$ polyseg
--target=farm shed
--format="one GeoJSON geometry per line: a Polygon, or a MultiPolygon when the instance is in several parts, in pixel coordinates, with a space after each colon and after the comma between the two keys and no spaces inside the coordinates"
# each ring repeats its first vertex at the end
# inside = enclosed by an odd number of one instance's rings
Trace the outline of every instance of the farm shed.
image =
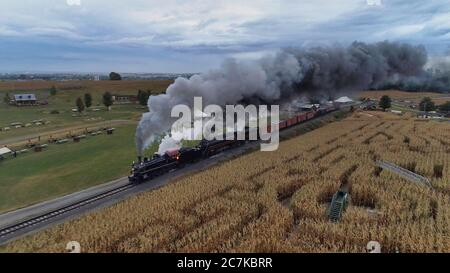
{"type": "Polygon", "coordinates": [[[15,94],[12,103],[17,106],[30,106],[37,105],[37,99],[35,95],[36,94],[15,94]]]}
{"type": "Polygon", "coordinates": [[[0,156],[6,155],[7,154],[12,153],[12,150],[8,149],[10,148],[4,147],[2,148],[0,148],[0,156]]]}
{"type": "Polygon", "coordinates": [[[9,148],[5,147],[4,148],[0,148],[0,160],[4,158],[5,155],[12,153],[12,152],[9,148]]]}

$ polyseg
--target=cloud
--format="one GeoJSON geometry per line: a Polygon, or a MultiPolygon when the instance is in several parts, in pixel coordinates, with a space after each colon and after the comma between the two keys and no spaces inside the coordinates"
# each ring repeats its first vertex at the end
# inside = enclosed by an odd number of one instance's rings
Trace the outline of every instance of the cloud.
{"type": "MultiPolygon", "coordinates": [[[[46,53],[46,48],[53,48],[47,58],[54,60],[58,56],[94,56],[99,60],[106,60],[110,51],[115,53],[115,58],[129,64],[129,60],[140,54],[144,58],[158,59],[162,70],[172,70],[176,62],[172,57],[177,56],[181,60],[206,60],[204,64],[198,63],[188,70],[195,71],[204,70],[219,60],[230,56],[247,58],[263,52],[271,52],[281,47],[319,45],[339,42],[345,44],[357,40],[369,42],[388,39],[423,44],[432,52],[443,53],[450,45],[450,6],[447,1],[389,0],[382,1],[382,5],[369,5],[367,0],[306,0],[302,1],[276,0],[241,1],[233,0],[197,0],[187,1],[167,0],[163,1],[153,0],[46,0],[36,1],[16,0],[0,4],[0,40],[5,41],[20,41],[29,51],[46,53]],[[174,65],[164,65],[164,59],[174,65]]],[[[3,46],[4,54],[17,50],[3,46]]],[[[137,65],[131,67],[123,65],[124,70],[136,69],[137,65]]],[[[33,63],[33,55],[22,53],[33,63]]],[[[143,63],[140,71],[146,71],[143,63]]]]}
{"type": "Polygon", "coordinates": [[[80,6],[81,4],[81,0],[66,0],[67,5],[72,6],[80,6]]]}

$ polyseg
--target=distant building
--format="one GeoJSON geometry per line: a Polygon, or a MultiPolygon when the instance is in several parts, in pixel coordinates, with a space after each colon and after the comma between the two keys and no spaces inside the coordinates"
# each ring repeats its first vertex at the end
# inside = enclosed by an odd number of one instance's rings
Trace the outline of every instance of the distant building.
{"type": "Polygon", "coordinates": [[[420,111],[417,115],[418,118],[444,118],[446,115],[442,113],[438,113],[435,111],[428,112],[420,111]]]}
{"type": "Polygon", "coordinates": [[[3,160],[5,155],[13,153],[9,148],[5,147],[1,148],[0,149],[0,160],[3,160]]]}
{"type": "Polygon", "coordinates": [[[113,100],[115,104],[136,104],[138,101],[138,99],[136,95],[113,95],[113,100]]]}
{"type": "Polygon", "coordinates": [[[37,98],[36,98],[35,94],[18,94],[14,95],[12,102],[13,105],[20,106],[33,106],[38,104],[37,98]]]}
{"type": "Polygon", "coordinates": [[[336,100],[335,99],[335,103],[344,104],[350,104],[354,102],[352,99],[346,96],[342,97],[341,97],[336,100]]]}

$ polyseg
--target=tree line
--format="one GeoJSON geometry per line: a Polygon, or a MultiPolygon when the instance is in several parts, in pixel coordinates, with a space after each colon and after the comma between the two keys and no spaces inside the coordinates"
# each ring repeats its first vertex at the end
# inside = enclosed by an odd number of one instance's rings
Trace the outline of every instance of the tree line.
{"type": "MultiPolygon", "coordinates": [[[[92,97],[90,93],[86,93],[83,98],[79,97],[76,100],[76,104],[78,112],[80,113],[84,111],[87,107],[89,109],[92,105],[92,97]]],[[[109,112],[111,106],[113,105],[113,97],[111,93],[109,92],[105,92],[102,97],[102,101],[103,105],[108,109],[109,112]]]]}
{"type": "MultiPolygon", "coordinates": [[[[87,108],[89,109],[92,105],[92,98],[91,94],[87,93],[84,95],[84,99],[80,97],[79,96],[76,100],[76,104],[78,112],[82,112],[87,108]]],[[[137,99],[140,105],[144,106],[147,105],[148,100],[152,93],[151,89],[146,91],[142,90],[138,90],[137,99]]],[[[102,102],[109,111],[110,109],[114,102],[112,94],[109,92],[105,92],[102,97],[102,102]]]]}
{"type": "MultiPolygon", "coordinates": [[[[445,103],[441,105],[437,106],[430,97],[424,97],[420,102],[418,108],[418,110],[426,112],[429,112],[438,110],[442,112],[450,112],[450,100],[445,103]]],[[[391,108],[392,104],[392,100],[389,96],[385,95],[380,99],[379,103],[379,107],[385,111],[390,108],[391,108]]]]}

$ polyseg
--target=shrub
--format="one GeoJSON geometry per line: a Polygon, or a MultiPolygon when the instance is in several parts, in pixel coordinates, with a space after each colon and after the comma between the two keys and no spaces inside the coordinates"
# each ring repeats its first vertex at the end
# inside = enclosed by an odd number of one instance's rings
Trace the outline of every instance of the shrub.
{"type": "Polygon", "coordinates": [[[407,144],[411,143],[410,142],[410,138],[406,136],[405,135],[403,142],[407,144]]]}
{"type": "Polygon", "coordinates": [[[443,172],[444,166],[441,164],[435,164],[433,169],[434,175],[434,177],[438,178],[442,178],[443,176],[443,172]]]}

